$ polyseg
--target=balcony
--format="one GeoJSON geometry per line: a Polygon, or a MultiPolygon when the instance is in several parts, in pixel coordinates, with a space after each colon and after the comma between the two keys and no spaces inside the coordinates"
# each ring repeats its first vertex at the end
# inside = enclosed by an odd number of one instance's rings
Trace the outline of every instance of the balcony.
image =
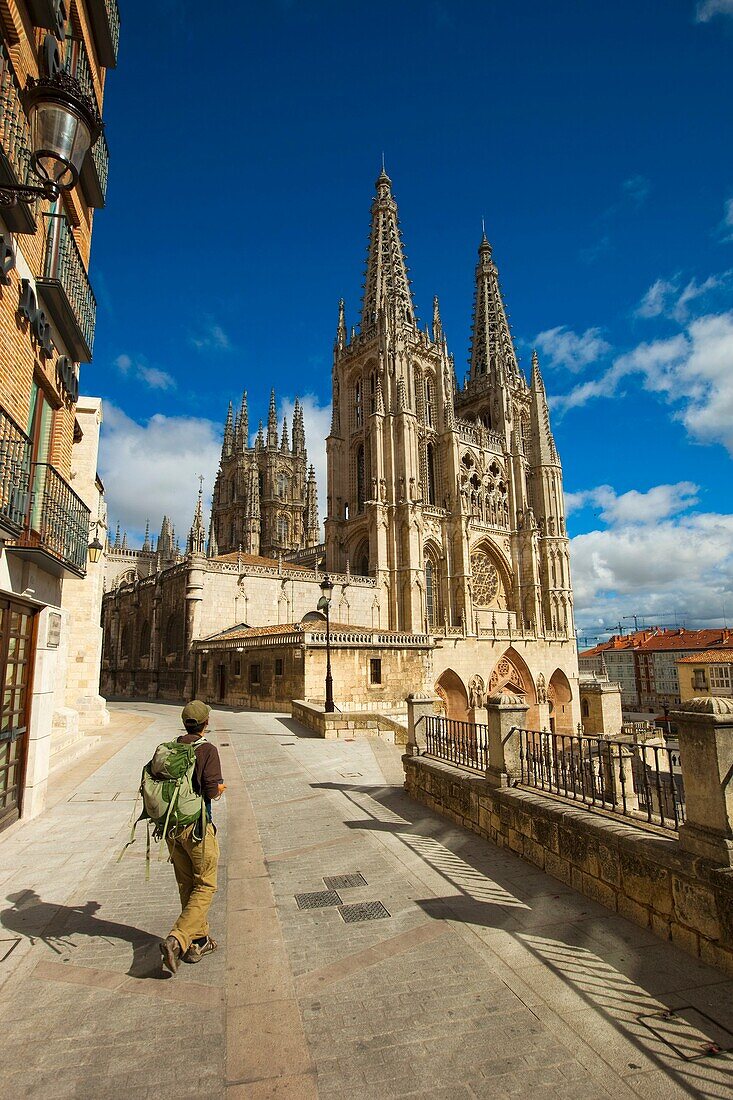
{"type": "Polygon", "coordinates": [[[67,219],[62,214],[47,215],[48,222],[45,241],[41,276],[36,280],[36,288],[46,307],[70,356],[79,362],[89,362],[92,357],[96,316],[96,303],[82,258],[67,219]]]}
{"type": "Polygon", "coordinates": [[[30,476],[30,440],[15,421],[0,406],[0,538],[15,538],[22,529],[28,509],[30,476]]]}
{"type": "Polygon", "coordinates": [[[69,573],[82,578],[86,573],[90,526],[90,511],[57,470],[48,463],[37,463],[32,466],[30,507],[26,512],[23,529],[9,550],[20,557],[32,560],[41,559],[40,564],[46,571],[59,576],[69,573]]]}
{"type": "Polygon", "coordinates": [[[88,0],[87,10],[100,64],[107,68],[116,68],[119,41],[120,19],[117,0],[88,0]]]}
{"type": "MultiPolygon", "coordinates": [[[[33,182],[30,166],[30,149],[31,143],[27,119],[20,100],[20,89],[7,53],[4,47],[0,42],[0,184],[18,185],[33,182]]],[[[35,233],[37,204],[29,205],[19,203],[14,206],[3,207],[3,217],[10,230],[22,233],[35,233]]]]}

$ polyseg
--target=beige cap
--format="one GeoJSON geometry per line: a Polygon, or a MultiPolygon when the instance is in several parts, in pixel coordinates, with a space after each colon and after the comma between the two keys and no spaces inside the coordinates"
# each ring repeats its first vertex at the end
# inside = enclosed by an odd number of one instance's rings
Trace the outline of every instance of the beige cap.
{"type": "Polygon", "coordinates": [[[208,720],[211,708],[206,704],[199,700],[193,700],[184,707],[181,713],[181,718],[185,728],[199,726],[208,720]]]}

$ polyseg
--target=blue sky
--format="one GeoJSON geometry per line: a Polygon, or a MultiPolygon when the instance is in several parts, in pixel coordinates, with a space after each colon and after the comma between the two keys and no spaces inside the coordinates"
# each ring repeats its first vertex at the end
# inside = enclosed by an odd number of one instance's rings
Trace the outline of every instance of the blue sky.
{"type": "Polygon", "coordinates": [[[461,376],[468,352],[474,265],[484,216],[524,367],[536,344],[553,404],[553,424],[566,475],[578,625],[590,635],[631,613],[692,626],[733,618],[733,153],[730,112],[733,97],[733,0],[617,0],[612,4],[534,0],[406,0],[379,7],[361,0],[265,0],[242,6],[241,25],[231,23],[231,5],[215,1],[204,9],[188,0],[123,0],[119,68],[108,75],[105,115],[112,162],[108,207],[96,217],[91,274],[99,305],[94,364],[83,369],[82,388],[106,399],[101,461],[112,521],[138,536],[149,513],[154,528],[167,510],[185,536],[201,471],[211,489],[227,403],[248,389],[251,422],[266,416],[269,388],[275,384],[281,411],[289,413],[296,395],[306,400],[309,449],[322,478],[337,300],[345,296],[348,323],[356,322],[374,181],[384,153],[399,207],[418,313],[429,320],[433,293],[439,295],[445,330],[461,376]]]}

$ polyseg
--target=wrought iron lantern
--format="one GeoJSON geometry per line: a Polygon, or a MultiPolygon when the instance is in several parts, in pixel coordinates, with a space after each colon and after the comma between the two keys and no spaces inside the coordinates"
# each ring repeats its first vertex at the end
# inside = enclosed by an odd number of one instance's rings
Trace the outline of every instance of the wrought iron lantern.
{"type": "Polygon", "coordinates": [[[0,205],[10,206],[20,202],[30,204],[40,197],[55,202],[62,190],[70,190],[77,182],[85,156],[102,132],[103,126],[96,104],[83,90],[77,78],[61,68],[52,75],[35,78],[29,76],[21,98],[29,120],[31,136],[31,166],[41,185],[25,184],[0,186],[0,205]]]}
{"type": "Polygon", "coordinates": [[[88,547],[88,557],[91,564],[95,564],[99,562],[104,548],[97,534],[88,547]]]}
{"type": "Polygon", "coordinates": [[[326,620],[326,658],[325,699],[324,712],[333,713],[335,709],[333,694],[333,683],[331,667],[330,636],[330,602],[334,585],[326,573],[320,584],[322,595],[318,603],[318,609],[325,612],[326,620]]]}

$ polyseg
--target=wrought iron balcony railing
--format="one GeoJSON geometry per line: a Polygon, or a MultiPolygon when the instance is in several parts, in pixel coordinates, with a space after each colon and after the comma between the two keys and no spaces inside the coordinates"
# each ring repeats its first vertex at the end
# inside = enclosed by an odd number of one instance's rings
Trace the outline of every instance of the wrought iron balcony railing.
{"type": "Polygon", "coordinates": [[[96,319],[96,302],[80,252],[66,217],[58,214],[50,214],[48,218],[41,276],[36,280],[37,290],[42,297],[71,357],[76,360],[86,362],[91,360],[96,319]]]}
{"type": "MultiPolygon", "coordinates": [[[[33,182],[30,166],[30,151],[31,143],[28,122],[20,100],[20,88],[4,45],[0,42],[0,183],[15,185],[33,182]]],[[[35,232],[37,204],[30,205],[19,203],[14,206],[3,207],[3,216],[10,230],[27,233],[35,232]]]]}
{"type": "MultiPolygon", "coordinates": [[[[89,205],[95,208],[104,207],[109,169],[109,153],[104,134],[101,134],[84,161],[81,173],[81,184],[89,205]]],[[[101,105],[95,89],[89,58],[83,40],[67,37],[65,47],[63,66],[66,71],[77,79],[85,95],[101,109],[101,105]]]]}
{"type": "Polygon", "coordinates": [[[4,409],[0,408],[0,532],[5,532],[12,537],[16,536],[22,529],[28,509],[29,495],[31,444],[27,435],[4,409]]]}
{"type": "Polygon", "coordinates": [[[65,45],[63,64],[65,71],[77,79],[84,95],[101,108],[96,92],[92,76],[90,63],[84,42],[80,39],[67,37],[65,45]]]}
{"type": "Polygon", "coordinates": [[[119,41],[120,25],[120,18],[117,0],[88,0],[87,9],[100,63],[107,68],[112,68],[116,67],[119,41]]]}
{"type": "Polygon", "coordinates": [[[43,554],[61,569],[70,571],[78,576],[84,576],[86,572],[90,527],[90,510],[57,470],[49,463],[35,463],[32,468],[30,508],[27,513],[25,525],[15,544],[22,554],[23,550],[43,554]]]}

